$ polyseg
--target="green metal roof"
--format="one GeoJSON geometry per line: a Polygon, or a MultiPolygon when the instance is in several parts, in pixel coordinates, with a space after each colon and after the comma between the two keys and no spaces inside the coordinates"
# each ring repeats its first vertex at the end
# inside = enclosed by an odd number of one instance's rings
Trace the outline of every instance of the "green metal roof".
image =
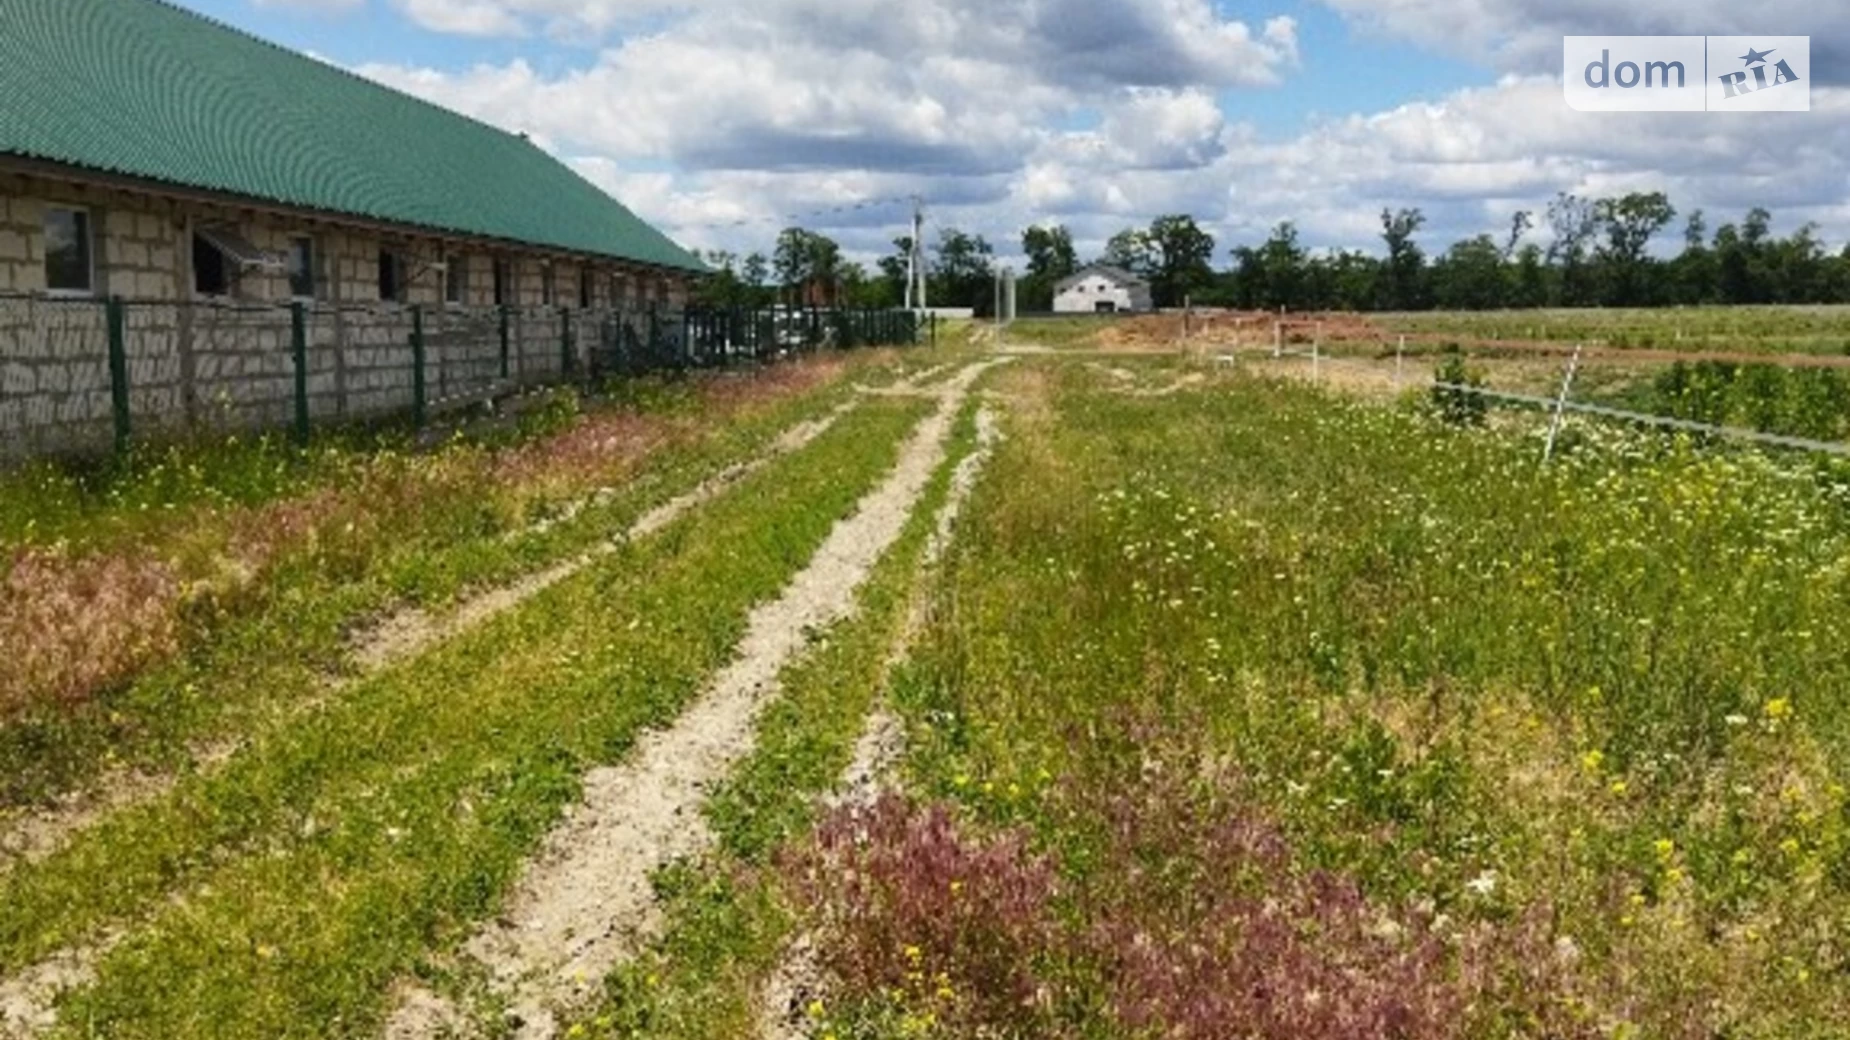
{"type": "Polygon", "coordinates": [[[507,240],[693,271],[706,270],[699,260],[535,145],[521,138],[156,0],[0,0],[0,155],[9,154],[389,223],[507,240]]]}

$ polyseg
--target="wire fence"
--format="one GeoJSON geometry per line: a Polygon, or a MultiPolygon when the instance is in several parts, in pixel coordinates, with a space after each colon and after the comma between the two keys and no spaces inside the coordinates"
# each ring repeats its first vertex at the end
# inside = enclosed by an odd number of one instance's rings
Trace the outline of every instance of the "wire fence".
{"type": "Polygon", "coordinates": [[[153,301],[0,295],[0,459],[131,446],[131,441],[193,430],[288,428],[304,442],[316,426],[405,415],[421,426],[437,413],[543,386],[758,364],[818,351],[918,343],[929,329],[911,312],[789,308],[717,310],[660,306],[565,307],[343,306],[304,301],[276,305],[218,301],[153,301]]]}
{"type": "Polygon", "coordinates": [[[1552,455],[1566,415],[1577,414],[1669,431],[1842,457],[1850,456],[1850,379],[1832,359],[1770,359],[1748,362],[1687,357],[1642,357],[1577,347],[1565,360],[1552,354],[1538,364],[1561,366],[1551,372],[1531,361],[1524,373],[1529,380],[1547,379],[1559,383],[1556,391],[1490,385],[1494,370],[1472,367],[1491,358],[1506,360],[1503,344],[1486,344],[1482,354],[1462,348],[1433,354],[1405,337],[1365,358],[1332,353],[1317,334],[1303,344],[1289,343],[1282,323],[1274,328],[1272,345],[1233,344],[1217,356],[1231,362],[1241,354],[1306,363],[1314,380],[1351,376],[1381,382],[1395,390],[1428,393],[1449,410],[1478,415],[1492,402],[1540,411],[1551,418],[1544,459],[1552,455]],[[1636,400],[1666,406],[1662,412],[1630,404],[1636,400]],[[1734,414],[1749,418],[1753,426],[1728,421],[1734,414]]]}

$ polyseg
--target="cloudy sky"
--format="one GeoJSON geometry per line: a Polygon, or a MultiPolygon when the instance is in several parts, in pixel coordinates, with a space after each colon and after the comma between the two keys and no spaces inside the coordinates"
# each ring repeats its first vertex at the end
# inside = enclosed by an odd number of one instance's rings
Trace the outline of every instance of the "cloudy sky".
{"type": "Polygon", "coordinates": [[[1428,213],[1427,248],[1507,226],[1512,211],[1541,206],[1558,191],[1666,190],[1681,210],[1706,207],[1712,225],[1757,204],[1774,209],[1780,230],[1815,220],[1833,245],[1850,240],[1850,11],[1841,0],[1059,0],[181,0],[189,7],[511,130],[524,131],[684,243],[698,248],[763,249],[786,222],[825,230],[862,258],[884,252],[909,219],[908,195],[924,197],[932,224],[978,231],[1011,255],[1026,224],[1063,221],[1090,255],[1116,230],[1167,212],[1192,212],[1226,247],[1259,240],[1277,220],[1296,219],[1311,245],[1374,248],[1381,207],[1420,206],[1428,213]],[[1811,35],[1814,111],[1773,115],[1576,113],[1565,107],[1558,82],[1563,34],[1705,34],[1811,35]]]}

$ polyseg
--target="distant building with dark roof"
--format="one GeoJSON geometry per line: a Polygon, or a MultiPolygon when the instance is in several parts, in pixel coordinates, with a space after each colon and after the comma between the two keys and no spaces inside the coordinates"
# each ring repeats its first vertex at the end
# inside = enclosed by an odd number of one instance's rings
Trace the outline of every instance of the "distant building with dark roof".
{"type": "Polygon", "coordinates": [[[1058,313],[1138,312],[1153,310],[1153,300],[1148,283],[1139,276],[1113,265],[1094,263],[1056,283],[1053,310],[1058,313]]]}

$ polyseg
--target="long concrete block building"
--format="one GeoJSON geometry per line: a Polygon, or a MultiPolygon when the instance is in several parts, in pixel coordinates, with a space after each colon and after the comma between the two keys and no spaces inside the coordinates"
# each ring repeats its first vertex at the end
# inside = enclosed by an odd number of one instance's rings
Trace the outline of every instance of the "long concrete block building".
{"type": "Polygon", "coordinates": [[[410,382],[405,313],[415,307],[432,315],[436,380],[461,382],[492,369],[507,377],[507,334],[492,317],[501,308],[518,308],[513,377],[539,378],[568,364],[572,311],[626,313],[682,307],[701,261],[522,135],[502,131],[158,0],[0,0],[0,456],[84,447],[122,421],[121,385],[111,385],[104,299],[124,300],[128,407],[138,430],[217,418],[247,425],[278,422],[289,406],[291,303],[311,306],[315,418],[363,416],[406,405],[410,382]]]}

